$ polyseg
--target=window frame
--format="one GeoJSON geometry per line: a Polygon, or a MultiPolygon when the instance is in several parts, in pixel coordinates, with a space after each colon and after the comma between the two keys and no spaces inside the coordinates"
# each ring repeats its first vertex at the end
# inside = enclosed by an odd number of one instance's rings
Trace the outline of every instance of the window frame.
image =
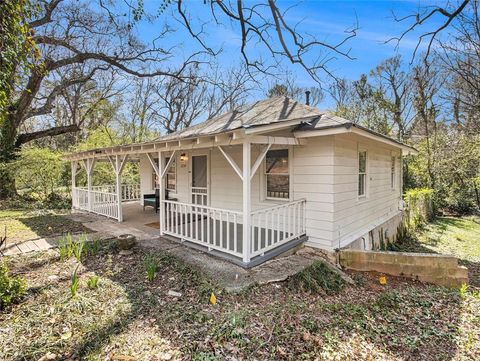
{"type": "Polygon", "coordinates": [[[392,190],[394,190],[396,189],[396,185],[397,171],[396,172],[397,167],[396,163],[397,161],[397,157],[393,154],[391,155],[390,166],[390,185],[392,190]]]}
{"type": "Polygon", "coordinates": [[[157,177],[158,179],[156,172],[152,172],[151,185],[153,190],[157,189],[159,186],[159,182],[158,184],[157,177]]]}
{"type": "Polygon", "coordinates": [[[275,201],[284,201],[289,202],[292,198],[292,163],[291,148],[273,148],[268,151],[263,161],[263,175],[262,179],[264,183],[262,187],[264,195],[264,200],[275,201]],[[287,150],[288,173],[276,173],[273,175],[279,175],[288,176],[288,197],[283,198],[281,197],[274,197],[268,196],[268,176],[273,174],[267,173],[267,156],[270,151],[278,151],[281,150],[287,150]]]}
{"type": "Polygon", "coordinates": [[[364,148],[360,147],[359,146],[357,153],[357,197],[360,201],[367,198],[368,190],[368,150],[364,148]],[[360,155],[361,153],[365,153],[365,168],[364,172],[360,172],[360,155]],[[360,194],[360,176],[363,175],[364,177],[363,192],[364,193],[360,194]]]}
{"type": "MultiPolygon", "coordinates": [[[[169,191],[170,192],[176,193],[177,189],[177,157],[178,156],[174,155],[174,159],[171,165],[165,174],[165,190],[169,191]],[[172,172],[175,176],[175,187],[173,188],[169,188],[169,184],[168,180],[169,174],[172,174],[172,172]]],[[[164,159],[164,166],[166,167],[171,157],[172,156],[165,156],[164,159]]]]}

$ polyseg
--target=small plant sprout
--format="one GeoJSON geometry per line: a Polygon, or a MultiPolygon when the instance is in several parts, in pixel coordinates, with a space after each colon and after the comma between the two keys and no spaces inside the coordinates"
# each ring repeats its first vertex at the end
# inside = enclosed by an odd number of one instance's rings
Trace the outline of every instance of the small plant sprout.
{"type": "Polygon", "coordinates": [[[148,281],[151,282],[154,280],[157,271],[158,265],[157,259],[154,256],[150,255],[146,255],[144,259],[144,264],[148,281]]]}
{"type": "Polygon", "coordinates": [[[74,253],[74,244],[72,236],[69,232],[68,234],[64,235],[60,241],[59,242],[59,247],[60,261],[64,261],[72,257],[74,253]]]}
{"type": "Polygon", "coordinates": [[[459,289],[459,293],[460,297],[462,300],[466,299],[468,290],[469,290],[469,285],[463,283],[459,289]]]}
{"type": "Polygon", "coordinates": [[[87,285],[89,289],[96,289],[98,287],[98,283],[99,277],[96,275],[94,275],[90,277],[89,278],[87,281],[87,285]]]}
{"type": "Polygon", "coordinates": [[[87,242],[85,243],[84,248],[84,252],[88,255],[94,256],[98,254],[100,250],[100,241],[97,239],[94,240],[89,242],[87,242]]]}
{"type": "Polygon", "coordinates": [[[71,296],[72,298],[76,296],[78,290],[79,282],[79,277],[77,273],[79,266],[78,264],[72,273],[71,278],[71,283],[70,288],[71,296]]]}
{"type": "Polygon", "coordinates": [[[85,241],[80,239],[80,240],[74,243],[73,252],[75,257],[78,262],[81,262],[81,259],[85,243],[85,241]]]}

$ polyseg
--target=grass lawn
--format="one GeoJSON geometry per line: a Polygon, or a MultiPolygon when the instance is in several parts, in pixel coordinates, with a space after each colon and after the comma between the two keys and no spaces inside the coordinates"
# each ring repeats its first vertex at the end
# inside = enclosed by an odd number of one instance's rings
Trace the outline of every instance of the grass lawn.
{"type": "Polygon", "coordinates": [[[372,274],[352,274],[357,284],[332,295],[306,292],[289,288],[287,282],[254,287],[240,294],[230,294],[221,290],[200,272],[164,253],[150,253],[158,262],[157,274],[151,283],[146,278],[144,250],[136,250],[132,255],[120,256],[112,243],[104,242],[99,249],[84,256],[79,267],[80,284],[77,296],[70,295],[70,277],[77,264],[75,257],[61,262],[55,250],[8,259],[11,272],[26,277],[29,286],[27,294],[19,304],[0,312],[0,360],[37,360],[45,356],[75,360],[234,360],[245,359],[268,360],[380,360],[480,360],[480,295],[473,290],[463,292],[390,277],[386,286],[379,285],[377,276],[372,274]],[[99,275],[98,288],[88,289],[87,282],[92,275],[99,275]],[[208,302],[211,291],[215,292],[218,301],[214,306],[208,302]],[[168,296],[169,291],[181,292],[181,297],[168,296]]]}
{"type": "Polygon", "coordinates": [[[53,211],[12,210],[4,210],[0,209],[0,235],[4,236],[5,226],[7,233],[7,244],[17,243],[29,240],[59,235],[66,233],[72,233],[91,232],[88,228],[84,227],[81,223],[73,221],[65,217],[64,214],[53,211]]]}
{"type": "Polygon", "coordinates": [[[401,250],[415,252],[427,252],[453,255],[459,258],[461,263],[469,268],[469,276],[471,284],[480,288],[480,217],[473,217],[440,217],[420,230],[414,238],[404,242],[398,246],[401,250]]]}

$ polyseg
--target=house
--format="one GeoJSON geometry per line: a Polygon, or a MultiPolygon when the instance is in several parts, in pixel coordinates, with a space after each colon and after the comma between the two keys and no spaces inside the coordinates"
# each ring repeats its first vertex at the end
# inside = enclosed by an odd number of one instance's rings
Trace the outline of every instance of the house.
{"type": "MultiPolygon", "coordinates": [[[[330,251],[343,247],[370,249],[373,243],[385,238],[393,239],[402,217],[402,156],[416,152],[413,148],[344,119],[285,97],[278,97],[255,102],[180,131],[160,137],[154,141],[98,149],[72,154],[67,157],[72,163],[72,202],[74,208],[99,214],[123,222],[122,201],[138,198],[141,203],[157,189],[158,199],[159,234],[196,245],[248,267],[258,264],[303,242],[310,246],[330,251]],[[116,179],[116,185],[93,185],[92,178],[95,162],[110,162],[116,179]],[[122,185],[122,169],[127,161],[139,162],[140,186],[122,185]],[[87,172],[87,183],[82,187],[76,185],[76,176],[83,167],[87,172]]],[[[154,212],[153,208],[143,211],[139,206],[139,212],[154,212]]]]}

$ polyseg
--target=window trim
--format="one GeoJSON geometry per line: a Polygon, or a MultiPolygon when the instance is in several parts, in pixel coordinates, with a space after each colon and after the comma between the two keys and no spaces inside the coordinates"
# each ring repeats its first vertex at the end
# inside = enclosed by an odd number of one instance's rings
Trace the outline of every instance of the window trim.
{"type": "Polygon", "coordinates": [[[156,188],[160,186],[159,185],[157,181],[157,175],[155,171],[154,170],[151,174],[151,186],[153,190],[158,189],[156,188]]]}
{"type": "Polygon", "coordinates": [[[390,160],[390,182],[391,190],[395,190],[396,189],[397,177],[397,157],[392,152],[390,160]]]}
{"type": "Polygon", "coordinates": [[[263,163],[262,179],[263,183],[262,188],[264,197],[262,198],[267,201],[271,201],[290,202],[292,199],[292,173],[293,175],[292,168],[292,159],[291,148],[287,147],[281,148],[274,148],[269,150],[265,156],[263,163]],[[268,191],[267,187],[268,185],[266,167],[266,162],[267,156],[269,151],[275,151],[278,150],[287,150],[288,169],[288,173],[276,173],[276,175],[287,175],[289,178],[289,186],[288,197],[285,198],[273,197],[268,196],[268,191]]]}
{"type": "Polygon", "coordinates": [[[366,148],[362,147],[358,147],[357,154],[357,183],[357,199],[359,200],[363,200],[367,198],[368,192],[368,167],[369,163],[368,158],[368,151],[366,148]],[[360,172],[360,153],[365,153],[365,172],[361,173],[360,172]],[[365,174],[364,181],[364,192],[363,194],[359,194],[360,190],[359,183],[360,176],[361,174],[365,174]]]}
{"type": "MultiPolygon", "coordinates": [[[[177,189],[177,157],[175,153],[173,164],[171,164],[170,168],[166,171],[165,176],[165,190],[169,191],[170,192],[176,193],[177,189]],[[175,188],[168,188],[168,174],[170,173],[174,173],[175,175],[175,188]],[[170,171],[173,169],[173,172],[170,171]]],[[[165,166],[167,165],[170,158],[171,158],[171,154],[170,156],[165,156],[164,158],[164,162],[165,166]]]]}

